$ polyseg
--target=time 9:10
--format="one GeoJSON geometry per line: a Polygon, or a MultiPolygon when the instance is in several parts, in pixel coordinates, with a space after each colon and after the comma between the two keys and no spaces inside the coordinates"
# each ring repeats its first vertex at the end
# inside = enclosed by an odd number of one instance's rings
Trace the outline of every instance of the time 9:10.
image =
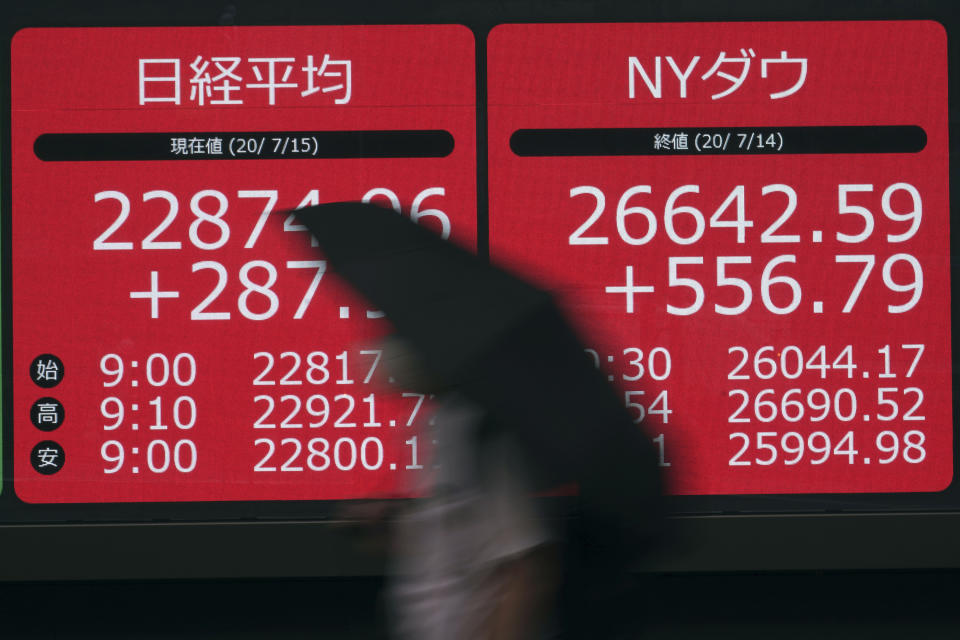
{"type": "MultiPolygon", "coordinates": [[[[172,419],[175,426],[182,430],[190,430],[197,422],[197,410],[195,400],[189,396],[179,396],[172,402],[172,409],[167,416],[172,419]]],[[[125,404],[120,398],[112,396],[103,399],[100,406],[101,415],[104,419],[114,421],[103,425],[104,430],[109,431],[119,428],[123,422],[126,414],[125,404]]],[[[168,426],[164,421],[165,410],[163,397],[159,395],[147,403],[154,408],[154,423],[147,426],[151,430],[167,430],[168,426]]],[[[130,410],[135,411],[139,410],[139,405],[133,404],[130,410]]],[[[133,422],[130,429],[137,430],[139,425],[133,422]]]]}

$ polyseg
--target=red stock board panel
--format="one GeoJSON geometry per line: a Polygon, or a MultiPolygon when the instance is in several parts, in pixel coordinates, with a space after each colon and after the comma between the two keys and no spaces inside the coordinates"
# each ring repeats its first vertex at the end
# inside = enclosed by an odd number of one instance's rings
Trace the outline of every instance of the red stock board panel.
{"type": "Polygon", "coordinates": [[[919,492],[943,490],[953,477],[946,33],[939,23],[924,21],[647,24],[510,24],[493,28],[487,43],[490,255],[545,283],[566,305],[589,346],[588,355],[619,387],[625,404],[659,446],[664,471],[674,494],[919,492]]]}
{"type": "Polygon", "coordinates": [[[405,473],[423,473],[423,451],[413,426],[424,407],[424,395],[386,391],[377,340],[389,330],[384,319],[326,271],[326,262],[289,211],[310,204],[361,199],[386,204],[465,247],[476,248],[475,38],[467,28],[455,25],[306,27],[29,29],[17,32],[12,44],[12,282],[14,486],[17,496],[30,503],[323,499],[392,495],[405,473]]]}

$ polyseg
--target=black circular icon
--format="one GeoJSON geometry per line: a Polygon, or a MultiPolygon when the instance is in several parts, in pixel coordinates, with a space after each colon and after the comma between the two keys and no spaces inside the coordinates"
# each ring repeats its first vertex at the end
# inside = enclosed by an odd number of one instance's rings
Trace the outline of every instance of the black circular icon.
{"type": "Polygon", "coordinates": [[[63,448],[55,441],[48,440],[38,443],[33,449],[31,453],[31,463],[35,470],[40,473],[46,475],[51,475],[56,473],[62,469],[65,461],[65,456],[63,448]]]}
{"type": "Polygon", "coordinates": [[[63,406],[57,399],[50,397],[45,397],[39,399],[33,403],[30,410],[31,422],[39,429],[43,431],[54,431],[62,425],[65,417],[65,411],[63,406]]]}
{"type": "Polygon", "coordinates": [[[62,361],[52,354],[42,354],[33,360],[30,367],[30,376],[34,383],[43,388],[50,388],[56,386],[62,381],[64,374],[64,367],[62,361]]]}

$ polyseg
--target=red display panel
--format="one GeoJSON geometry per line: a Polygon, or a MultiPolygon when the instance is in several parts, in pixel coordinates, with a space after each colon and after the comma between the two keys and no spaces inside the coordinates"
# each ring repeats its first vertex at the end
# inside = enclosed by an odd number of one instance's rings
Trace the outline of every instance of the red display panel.
{"type": "Polygon", "coordinates": [[[384,392],[376,341],[389,327],[337,279],[288,210],[316,203],[364,199],[385,203],[468,248],[476,246],[475,57],[473,35],[461,25],[324,27],[29,29],[17,33],[12,44],[12,282],[14,490],[26,502],[88,502],[335,499],[391,495],[403,486],[402,474],[422,472],[424,453],[412,426],[425,411],[423,395],[384,392]]]}
{"type": "Polygon", "coordinates": [[[620,386],[624,402],[657,442],[672,493],[722,494],[940,491],[950,484],[953,472],[946,33],[938,22],[881,22],[503,25],[492,30],[487,47],[491,256],[537,278],[560,296],[589,344],[589,356],[620,386]]]}

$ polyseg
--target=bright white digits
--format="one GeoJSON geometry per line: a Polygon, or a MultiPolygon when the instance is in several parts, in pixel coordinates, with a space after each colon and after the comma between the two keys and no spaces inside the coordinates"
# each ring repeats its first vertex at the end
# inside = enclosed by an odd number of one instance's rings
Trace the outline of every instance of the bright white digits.
{"type": "MultiPolygon", "coordinates": [[[[701,239],[707,228],[735,228],[737,244],[746,243],[746,229],[754,227],[754,221],[746,219],[746,185],[735,185],[713,212],[707,222],[700,209],[688,204],[678,206],[677,199],[686,194],[701,194],[701,185],[687,184],[675,188],[667,195],[662,214],[664,228],[669,239],[677,245],[691,245],[701,239]],[[684,213],[692,219],[693,225],[685,236],[677,231],[676,217],[684,213]],[[725,218],[727,210],[732,210],[732,214],[725,218]]],[[[616,224],[619,237],[625,244],[642,245],[651,241],[657,232],[659,211],[640,205],[628,206],[633,197],[641,194],[651,196],[657,190],[651,185],[634,185],[625,189],[619,197],[616,213],[616,224]],[[627,218],[639,213],[644,219],[642,235],[635,235],[628,229],[627,218]]],[[[900,234],[892,233],[886,235],[887,242],[903,242],[913,237],[919,229],[922,217],[922,198],[915,186],[905,182],[897,182],[886,188],[880,198],[880,206],[885,217],[896,222],[910,222],[910,227],[900,234]],[[911,206],[904,212],[894,211],[893,202],[898,193],[904,193],[910,198],[911,206]]],[[[838,215],[843,216],[855,215],[860,218],[860,229],[855,233],[836,232],[836,240],[846,243],[861,243],[871,236],[875,227],[874,215],[867,207],[849,202],[852,197],[858,194],[873,194],[873,184],[838,184],[837,189],[838,215]]],[[[797,210],[800,199],[794,187],[779,182],[760,186],[760,197],[765,198],[774,194],[782,194],[787,198],[782,211],[761,233],[759,239],[762,244],[801,242],[801,235],[796,233],[779,233],[797,210]]],[[[602,189],[591,185],[581,185],[569,189],[570,199],[583,195],[591,196],[594,201],[592,212],[569,236],[568,245],[607,245],[610,239],[605,235],[590,236],[586,235],[592,227],[600,221],[606,206],[606,195],[602,189]]],[[[856,222],[848,223],[843,219],[844,229],[852,229],[856,222]]]]}
{"type": "MultiPolygon", "coordinates": [[[[228,196],[218,189],[203,189],[190,196],[190,210],[195,217],[188,227],[188,237],[193,246],[205,250],[216,250],[226,245],[232,232],[225,216],[231,205],[228,196]],[[211,224],[215,229],[207,229],[211,224]]],[[[158,189],[142,193],[144,205],[154,200],[163,200],[166,204],[166,211],[161,221],[141,240],[140,247],[145,250],[178,250],[184,248],[181,240],[160,240],[160,236],[172,226],[180,212],[179,197],[170,191],[158,189]]],[[[118,190],[104,190],[94,194],[95,204],[109,199],[119,203],[119,212],[106,229],[93,240],[93,250],[134,250],[134,242],[110,240],[129,219],[132,210],[130,197],[118,190]]],[[[240,200],[262,199],[264,203],[243,246],[246,250],[254,248],[265,228],[271,214],[275,212],[280,195],[278,189],[239,189],[235,197],[240,200]]],[[[427,218],[435,219],[439,222],[441,237],[448,239],[451,232],[451,223],[447,214],[438,208],[423,208],[427,198],[447,195],[444,187],[429,187],[417,193],[412,202],[410,216],[415,223],[427,218]]],[[[401,212],[400,198],[391,189],[375,188],[365,192],[362,202],[370,202],[377,198],[384,198],[397,213],[401,212]]],[[[294,210],[320,204],[320,191],[312,188],[294,210]]],[[[309,231],[305,226],[297,223],[295,213],[290,213],[284,220],[283,231],[309,231]]],[[[150,213],[154,209],[153,205],[142,207],[150,213]]],[[[311,236],[311,246],[318,246],[316,239],[311,236]]],[[[246,211],[236,217],[246,217],[246,211]]]]}
{"type": "Polygon", "coordinates": [[[774,232],[787,222],[794,212],[797,205],[797,195],[795,190],[787,185],[783,184],[772,184],[767,185],[762,188],[761,194],[765,196],[771,193],[784,193],[787,197],[787,204],[783,212],[761,235],[761,243],[789,243],[800,242],[800,236],[795,234],[784,234],[776,235],[774,232]]]}
{"type": "Polygon", "coordinates": [[[225,245],[230,235],[230,230],[223,217],[228,208],[228,202],[226,196],[221,192],[210,188],[197,193],[191,198],[190,205],[191,212],[196,216],[189,228],[189,237],[193,245],[201,249],[212,250],[217,249],[225,245]],[[200,238],[200,227],[205,223],[213,224],[217,229],[220,235],[212,242],[206,242],[200,238]],[[217,202],[217,210],[213,213],[208,212],[200,207],[200,203],[206,198],[214,198],[217,202]]]}
{"type": "MultiPolygon", "coordinates": [[[[912,184],[899,182],[886,187],[881,196],[881,210],[888,219],[898,222],[910,222],[909,228],[901,234],[886,234],[887,242],[903,242],[913,237],[918,230],[922,219],[922,199],[918,190],[912,184]],[[899,213],[893,210],[892,201],[898,192],[905,192],[911,200],[911,207],[907,212],[899,213]]],[[[874,218],[872,212],[865,207],[848,203],[847,198],[849,193],[872,193],[874,188],[873,184],[840,184],[838,188],[838,206],[840,215],[853,214],[860,216],[863,221],[863,229],[857,234],[836,233],[837,240],[849,243],[861,242],[869,238],[874,229],[874,218]]]]}
{"type": "Polygon", "coordinates": [[[838,241],[848,243],[862,242],[870,236],[874,228],[874,221],[872,213],[866,208],[861,206],[848,204],[847,199],[848,194],[852,192],[873,192],[873,185],[867,184],[841,184],[838,188],[838,207],[840,215],[853,214],[860,216],[863,220],[863,228],[859,234],[848,234],[837,232],[836,237],[838,241]]]}
{"type": "Polygon", "coordinates": [[[122,401],[116,397],[107,397],[101,403],[101,413],[104,418],[115,420],[114,424],[104,424],[104,430],[113,430],[119,427],[123,420],[124,416],[124,406],[122,401]],[[112,411],[110,407],[116,407],[112,411]]]}
{"type": "Polygon", "coordinates": [[[157,237],[172,224],[178,213],[179,207],[179,203],[175,195],[167,191],[161,190],[149,191],[143,195],[143,199],[144,203],[154,199],[161,199],[166,201],[168,206],[168,211],[166,216],[160,224],[142,241],[141,246],[144,250],[160,250],[179,249],[183,247],[181,241],[158,241],[157,237]]]}
{"type": "Polygon", "coordinates": [[[875,457],[868,451],[862,452],[855,447],[856,431],[846,431],[834,442],[825,431],[814,431],[805,438],[803,433],[793,431],[780,434],[776,432],[757,432],[753,434],[738,431],[729,435],[731,441],[740,440],[739,448],[728,460],[728,466],[749,466],[753,464],[768,466],[780,462],[787,466],[794,466],[802,461],[812,465],[821,465],[832,459],[851,465],[861,462],[868,465],[873,458],[882,465],[888,465],[901,460],[909,464],[918,464],[926,460],[925,434],[918,430],[907,431],[902,437],[892,430],[883,430],[873,440],[874,450],[880,454],[875,457]],[[752,445],[758,453],[763,453],[763,457],[758,455],[752,461],[746,457],[752,445]]]}
{"type": "Polygon", "coordinates": [[[783,263],[796,263],[796,257],[792,255],[781,255],[771,260],[764,269],[761,281],[761,297],[765,306],[770,312],[780,315],[788,314],[796,309],[801,301],[801,289],[799,283],[794,279],[786,275],[772,276],[773,269],[783,263]],[[787,285],[793,294],[790,303],[782,307],[775,304],[770,295],[770,288],[777,284],[787,285]]]}
{"type": "Polygon", "coordinates": [[[745,189],[744,185],[737,185],[715,211],[712,215],[709,221],[710,228],[735,228],[737,231],[737,242],[741,244],[745,242],[745,229],[755,226],[753,222],[745,220],[745,212],[744,195],[745,189]],[[735,202],[736,207],[735,219],[731,221],[722,220],[723,213],[735,202]]]}
{"type": "Polygon", "coordinates": [[[699,194],[700,190],[699,185],[684,185],[674,190],[667,199],[665,207],[664,220],[664,227],[669,238],[674,242],[681,245],[686,245],[694,243],[700,239],[704,233],[705,225],[703,214],[696,208],[688,205],[676,206],[676,200],[681,196],[687,193],[699,194]],[[694,231],[689,237],[682,237],[675,230],[674,221],[675,215],[686,214],[692,216],[694,223],[694,231]]]}
{"type": "Polygon", "coordinates": [[[104,473],[111,474],[118,472],[122,468],[124,460],[124,449],[122,444],[116,440],[110,440],[103,443],[101,447],[101,456],[105,462],[111,463],[115,463],[114,467],[104,469],[104,473]]]}
{"type": "Polygon", "coordinates": [[[442,187],[433,187],[422,191],[415,197],[411,205],[410,216],[411,221],[419,224],[421,219],[429,217],[435,218],[440,222],[441,228],[441,238],[448,239],[450,235],[451,229],[449,218],[444,212],[438,209],[421,209],[424,200],[429,197],[434,196],[445,196],[445,189],[442,187]]]}
{"type": "Polygon", "coordinates": [[[117,376],[111,381],[103,381],[103,387],[113,387],[120,383],[123,376],[124,367],[122,358],[116,354],[106,354],[101,358],[100,365],[101,372],[108,376],[117,376]],[[115,366],[110,366],[111,362],[116,363],[115,366]]]}
{"type": "Polygon", "coordinates": [[[277,202],[278,196],[277,190],[241,190],[237,192],[237,198],[261,198],[266,200],[264,207],[250,235],[244,245],[244,248],[253,248],[277,202]]]}
{"type": "MultiPolygon", "coordinates": [[[[433,196],[445,196],[445,187],[430,187],[419,192],[414,198],[411,205],[410,214],[410,220],[418,224],[422,218],[434,218],[439,221],[441,229],[441,236],[444,240],[449,238],[451,231],[451,226],[449,218],[446,213],[438,209],[422,209],[423,204],[426,199],[433,196]]],[[[370,203],[376,198],[385,198],[396,213],[402,213],[402,209],[400,199],[394,191],[386,188],[378,187],[369,190],[360,200],[364,203],[370,203]]]]}
{"type": "Polygon", "coordinates": [[[901,182],[893,184],[884,191],[881,201],[881,208],[886,217],[895,221],[910,221],[911,225],[908,230],[901,234],[887,234],[887,242],[903,242],[913,237],[919,228],[922,216],[922,201],[918,190],[910,184],[901,182]],[[898,191],[904,191],[908,193],[912,202],[912,208],[909,212],[901,214],[893,211],[891,204],[892,196],[898,191]]]}
{"type": "Polygon", "coordinates": [[[668,262],[669,274],[669,287],[685,287],[691,289],[694,293],[694,299],[692,303],[685,307],[675,306],[667,303],[667,312],[676,315],[691,315],[697,312],[703,306],[704,298],[704,290],[701,284],[697,280],[690,278],[682,278],[678,276],[677,269],[678,265],[698,265],[703,264],[703,257],[671,257],[668,262]]]}
{"type": "Polygon", "coordinates": [[[910,310],[918,303],[923,289],[923,272],[919,261],[912,255],[901,253],[892,256],[884,263],[882,273],[884,283],[890,290],[898,292],[912,292],[912,296],[906,303],[899,305],[890,304],[887,308],[889,313],[899,314],[910,310]],[[905,262],[910,265],[913,272],[913,278],[906,284],[899,284],[894,281],[892,276],[893,266],[898,262],[905,262]]]}
{"type": "MultiPolygon", "coordinates": [[[[624,242],[631,245],[643,245],[650,241],[657,231],[657,219],[651,210],[642,206],[627,207],[626,202],[637,193],[650,194],[652,188],[648,185],[637,185],[626,190],[618,201],[616,216],[616,224],[619,235],[624,242]],[[640,214],[645,218],[646,232],[643,236],[636,238],[627,231],[626,224],[627,216],[640,214]]],[[[602,211],[603,197],[602,192],[598,201],[598,208],[585,225],[596,219],[602,211]]],[[[583,242],[583,244],[594,244],[594,242],[583,242]]],[[[603,238],[602,244],[606,244],[606,238],[603,238]]],[[[592,186],[584,189],[594,189],[592,186]]]]}
{"type": "Polygon", "coordinates": [[[117,200],[120,204],[120,211],[117,217],[111,225],[99,236],[93,242],[93,250],[133,250],[133,242],[126,242],[106,241],[110,236],[117,231],[126,220],[130,213],[130,202],[128,197],[121,192],[117,191],[107,190],[95,194],[94,201],[99,202],[106,199],[110,199],[117,200]]]}
{"type": "MultiPolygon", "coordinates": [[[[255,321],[262,321],[273,317],[279,309],[279,296],[273,289],[278,279],[278,273],[275,265],[263,260],[255,260],[246,263],[240,268],[238,277],[244,288],[238,296],[237,307],[243,317],[255,321]],[[261,282],[254,281],[254,273],[258,270],[265,272],[261,282]],[[254,302],[253,294],[266,299],[266,305],[254,302]]],[[[209,307],[213,306],[226,288],[230,278],[226,268],[221,263],[214,261],[203,261],[192,264],[192,272],[211,270],[216,273],[217,279],[212,291],[198,304],[191,311],[191,320],[229,320],[232,316],[230,311],[208,311],[209,307]]],[[[310,269],[314,270],[314,274],[293,315],[293,319],[303,319],[317,291],[326,269],[326,262],[321,260],[309,261],[287,261],[286,266],[290,270],[310,269]]]]}
{"type": "Polygon", "coordinates": [[[243,316],[252,320],[264,320],[273,316],[279,308],[279,299],[277,295],[272,289],[277,280],[277,270],[271,263],[261,260],[247,262],[240,270],[239,279],[245,288],[240,294],[237,302],[238,308],[243,316]],[[258,313],[250,309],[249,302],[250,296],[255,293],[259,294],[267,299],[268,305],[266,310],[258,313]],[[251,278],[251,271],[255,269],[263,269],[266,273],[266,282],[262,284],[254,283],[251,278]]]}
{"type": "Polygon", "coordinates": [[[753,297],[752,290],[748,282],[742,279],[727,276],[726,271],[726,266],[730,264],[750,264],[752,259],[748,256],[723,256],[717,258],[717,287],[732,286],[740,289],[743,293],[741,302],[737,305],[732,307],[716,304],[714,306],[715,311],[722,315],[738,315],[746,311],[752,303],[753,297]]]}

